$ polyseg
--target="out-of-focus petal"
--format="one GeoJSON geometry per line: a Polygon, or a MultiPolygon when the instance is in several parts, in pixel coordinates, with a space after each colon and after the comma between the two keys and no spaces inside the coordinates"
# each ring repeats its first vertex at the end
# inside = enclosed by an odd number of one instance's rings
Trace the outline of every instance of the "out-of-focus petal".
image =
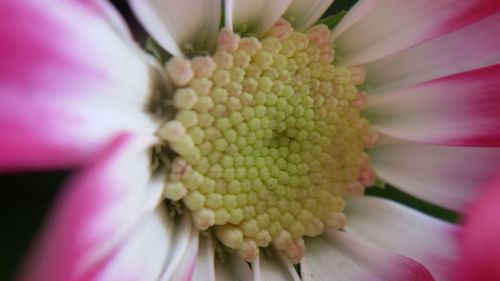
{"type": "MultiPolygon", "coordinates": [[[[100,275],[95,269],[106,270],[111,255],[121,255],[119,248],[144,219],[150,216],[156,208],[162,196],[163,184],[162,179],[151,179],[149,164],[149,147],[153,142],[148,139],[139,139],[123,134],[106,147],[92,163],[73,178],[64,189],[34,250],[23,272],[22,280],[59,281],[84,280],[87,274],[100,275]]],[[[155,222],[151,222],[151,228],[174,228],[173,222],[165,222],[164,227],[155,222]]],[[[149,230],[139,235],[137,243],[141,243],[143,235],[149,236],[149,230]]],[[[165,236],[165,241],[170,241],[171,237],[165,236]]],[[[163,263],[162,259],[154,262],[163,263]]],[[[123,250],[126,254],[130,250],[123,250]]]]}
{"type": "Polygon", "coordinates": [[[379,177],[387,182],[412,195],[453,210],[462,211],[476,195],[478,187],[494,174],[500,165],[500,148],[462,147],[445,146],[407,142],[398,142],[394,143],[379,144],[370,151],[370,157],[372,165],[379,177]]]}
{"type": "Polygon", "coordinates": [[[298,30],[303,31],[307,30],[310,27],[321,17],[333,2],[333,0],[293,0],[287,10],[285,14],[286,18],[290,19],[293,27],[298,30]]]}
{"type": "Polygon", "coordinates": [[[292,0],[277,0],[273,1],[261,0],[225,0],[225,8],[226,10],[225,15],[226,27],[230,28],[232,27],[235,32],[245,31],[243,32],[255,33],[258,35],[262,35],[270,29],[285,12],[292,0]]]}
{"type": "MultiPolygon", "coordinates": [[[[352,199],[347,202],[346,215],[348,219],[346,230],[386,250],[391,251],[410,258],[422,264],[429,270],[436,280],[454,280],[454,268],[457,259],[456,238],[458,231],[458,226],[446,223],[390,201],[383,199],[365,196],[360,198],[352,199]]],[[[408,280],[404,278],[400,280],[408,280]]]]}
{"type": "Polygon", "coordinates": [[[459,237],[460,255],[460,262],[457,268],[459,281],[492,280],[500,280],[500,235],[500,220],[497,218],[500,213],[500,177],[497,175],[481,189],[485,190],[475,200],[471,207],[465,215],[465,219],[463,223],[463,231],[459,237]]]}
{"type": "Polygon", "coordinates": [[[148,98],[152,81],[149,68],[130,47],[132,43],[126,41],[123,28],[119,31],[118,19],[110,20],[110,10],[97,1],[56,1],[44,2],[32,0],[19,1],[7,0],[0,2],[0,67],[0,130],[2,134],[0,141],[0,170],[16,171],[22,169],[63,168],[80,163],[90,158],[92,153],[104,143],[109,141],[120,131],[128,131],[140,134],[151,134],[156,126],[149,115],[144,112],[148,98]]]}
{"type": "Polygon", "coordinates": [[[500,13],[495,13],[472,24],[427,42],[399,52],[366,65],[367,88],[372,91],[386,91],[405,87],[429,80],[493,65],[500,63],[500,28],[500,13]]]}
{"type": "Polygon", "coordinates": [[[405,89],[382,93],[370,93],[368,107],[365,112],[369,117],[371,125],[378,131],[390,136],[414,141],[452,145],[477,146],[500,146],[500,63],[496,65],[446,77],[419,84],[405,89]]]}
{"type": "Polygon", "coordinates": [[[351,234],[335,230],[328,230],[322,235],[306,241],[307,249],[304,260],[301,264],[301,274],[304,281],[321,280],[344,281],[356,281],[360,280],[381,281],[399,281],[403,280],[412,281],[430,281],[434,280],[426,268],[417,262],[409,258],[382,249],[351,234]]]}
{"type": "Polygon", "coordinates": [[[197,50],[210,50],[215,46],[216,38],[220,22],[221,8],[221,0],[206,0],[202,1],[190,0],[177,1],[173,0],[129,0],[130,5],[139,20],[158,43],[166,50],[173,55],[177,56],[181,56],[184,49],[192,47],[197,50]]]}
{"type": "MultiPolygon", "coordinates": [[[[379,0],[376,8],[337,38],[336,43],[339,59],[350,65],[365,64],[398,52],[405,49],[454,31],[500,11],[500,2],[493,0],[461,1],[451,0],[422,0],[418,1],[408,0],[379,0]]],[[[463,46],[455,46],[459,49],[463,46]]]]}

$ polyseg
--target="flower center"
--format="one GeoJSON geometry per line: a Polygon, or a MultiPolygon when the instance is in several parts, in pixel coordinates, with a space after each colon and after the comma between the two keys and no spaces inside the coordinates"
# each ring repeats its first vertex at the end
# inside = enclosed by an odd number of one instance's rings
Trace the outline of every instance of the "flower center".
{"type": "Polygon", "coordinates": [[[375,141],[367,121],[359,115],[366,102],[365,94],[357,92],[355,85],[363,81],[362,72],[333,64],[334,53],[328,28],[322,25],[314,26],[307,33],[295,32],[285,20],[280,20],[264,38],[258,39],[254,37],[241,38],[229,30],[221,30],[218,37],[217,51],[210,57],[195,57],[191,59],[176,57],[167,62],[166,69],[176,88],[173,104],[177,111],[175,118],[167,123],[157,132],[176,154],[168,178],[164,194],[167,199],[181,202],[190,210],[195,226],[201,230],[212,228],[220,241],[228,247],[237,250],[246,260],[252,260],[258,255],[259,247],[273,246],[283,251],[295,262],[303,256],[303,236],[315,236],[321,234],[325,226],[339,228],[343,226],[345,218],[342,212],[345,205],[343,197],[362,194],[365,186],[372,185],[373,175],[364,149],[375,141]]]}

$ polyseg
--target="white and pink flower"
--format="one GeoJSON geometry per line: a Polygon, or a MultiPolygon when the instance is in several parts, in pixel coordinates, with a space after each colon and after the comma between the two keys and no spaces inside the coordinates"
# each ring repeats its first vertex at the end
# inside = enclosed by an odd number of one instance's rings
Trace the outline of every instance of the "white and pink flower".
{"type": "MultiPolygon", "coordinates": [[[[78,169],[65,187],[36,246],[20,274],[20,280],[426,280],[454,280],[459,253],[456,239],[461,227],[441,221],[389,200],[367,196],[348,199],[345,214],[348,222],[342,231],[326,228],[323,234],[306,240],[294,248],[302,258],[298,268],[279,250],[272,256],[262,255],[249,264],[237,254],[227,255],[224,262],[217,258],[214,238],[195,227],[188,212],[173,219],[168,213],[164,203],[165,174],[152,173],[151,148],[162,141],[156,133],[166,120],[151,109],[153,93],[172,90],[163,68],[134,42],[124,21],[108,2],[97,0],[3,0],[0,6],[0,172],[11,172],[72,168],[78,169]]],[[[500,165],[500,5],[497,0],[360,0],[330,33],[335,46],[335,60],[357,71],[361,89],[369,95],[360,94],[358,103],[380,138],[369,151],[371,166],[379,178],[414,196],[459,212],[467,208],[486,180],[496,173],[500,165]]],[[[218,0],[203,1],[129,0],[130,5],[144,27],[163,49],[175,57],[181,57],[185,45],[211,51],[216,47],[223,4],[218,0]]],[[[226,30],[238,30],[248,24],[256,34],[264,34],[284,15],[294,18],[295,30],[306,30],[316,22],[331,4],[332,0],[286,0],[272,1],[226,0],[224,4],[226,30]]],[[[372,182],[371,174],[366,172],[363,181],[372,182]]]]}

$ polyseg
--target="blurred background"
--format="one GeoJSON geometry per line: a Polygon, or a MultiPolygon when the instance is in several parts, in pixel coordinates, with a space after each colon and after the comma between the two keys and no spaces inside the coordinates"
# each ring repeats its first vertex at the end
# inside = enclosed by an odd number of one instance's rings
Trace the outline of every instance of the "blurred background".
{"type": "MultiPolygon", "coordinates": [[[[0,280],[11,280],[30,247],[45,219],[60,190],[73,171],[52,171],[48,172],[21,173],[15,174],[0,174],[0,280]]],[[[397,190],[390,186],[383,188],[374,187],[367,190],[367,194],[389,198],[436,217],[452,222],[457,222],[458,218],[457,214],[422,201],[397,190]]],[[[137,36],[142,31],[125,2],[114,0],[115,5],[131,25],[137,36]]],[[[357,0],[336,0],[332,6],[325,15],[331,15],[348,10],[357,0]]]]}

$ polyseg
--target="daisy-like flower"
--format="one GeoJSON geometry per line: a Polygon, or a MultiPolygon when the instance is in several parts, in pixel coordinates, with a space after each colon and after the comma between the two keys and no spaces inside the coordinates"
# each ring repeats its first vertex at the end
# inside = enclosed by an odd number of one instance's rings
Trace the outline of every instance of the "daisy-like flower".
{"type": "Polygon", "coordinates": [[[385,199],[362,196],[365,188],[374,185],[377,177],[415,196],[456,211],[462,211],[480,184],[500,166],[500,110],[500,37],[500,2],[493,0],[463,1],[360,0],[333,30],[317,22],[333,1],[311,0],[203,1],[129,0],[131,8],[153,39],[156,60],[135,45],[119,15],[105,1],[61,1],[1,1],[0,70],[0,167],[5,171],[77,167],[81,168],[68,184],[20,277],[24,280],[434,280],[452,280],[457,256],[455,237],[459,228],[385,199]]]}

